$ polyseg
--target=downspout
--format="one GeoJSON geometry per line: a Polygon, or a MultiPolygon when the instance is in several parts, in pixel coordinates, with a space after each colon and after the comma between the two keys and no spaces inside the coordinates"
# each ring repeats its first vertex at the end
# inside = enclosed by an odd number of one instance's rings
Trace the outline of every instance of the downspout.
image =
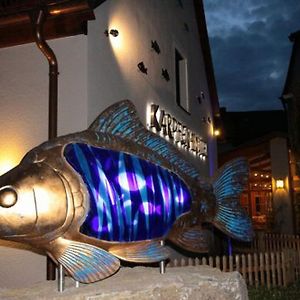
{"type": "MultiPolygon", "coordinates": [[[[56,57],[53,51],[46,42],[43,35],[43,26],[46,19],[45,11],[42,8],[38,13],[36,18],[33,18],[32,21],[34,28],[34,38],[36,43],[38,47],[47,59],[49,64],[49,96],[48,127],[48,139],[52,139],[57,137],[57,112],[58,102],[57,98],[58,82],[58,66],[56,57]]],[[[56,265],[48,255],[47,257],[47,280],[55,280],[55,275],[56,265]]]]}
{"type": "Polygon", "coordinates": [[[46,42],[43,35],[43,26],[46,18],[44,10],[41,9],[38,13],[36,20],[34,23],[34,30],[35,28],[34,36],[36,44],[47,59],[49,64],[49,107],[48,130],[48,138],[52,139],[57,137],[57,108],[58,104],[57,97],[58,91],[57,93],[58,87],[58,66],[56,57],[53,51],[46,42]]]}

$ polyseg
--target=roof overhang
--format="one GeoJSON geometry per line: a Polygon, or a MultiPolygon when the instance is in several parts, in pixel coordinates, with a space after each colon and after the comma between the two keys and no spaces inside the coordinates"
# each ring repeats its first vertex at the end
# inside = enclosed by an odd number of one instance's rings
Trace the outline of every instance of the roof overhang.
{"type": "Polygon", "coordinates": [[[213,113],[214,118],[218,118],[220,116],[219,103],[216,84],[214,72],[212,59],[209,41],[204,10],[203,4],[203,0],[194,0],[194,4],[197,22],[198,28],[201,47],[204,59],[205,71],[206,71],[207,81],[209,91],[212,110],[212,115],[213,113]]]}
{"type": "Polygon", "coordinates": [[[299,31],[294,32],[289,35],[289,39],[293,44],[292,51],[290,59],[287,73],[283,90],[281,95],[282,96],[278,98],[282,101],[282,103],[285,108],[285,102],[292,97],[287,98],[291,93],[290,89],[290,85],[292,77],[292,69],[295,63],[297,50],[296,42],[297,42],[299,46],[300,33],[300,29],[299,31]]]}
{"type": "Polygon", "coordinates": [[[44,27],[44,33],[45,39],[50,39],[75,35],[80,34],[86,34],[87,30],[87,21],[95,19],[93,9],[97,6],[101,4],[104,0],[93,1],[89,0],[47,0],[43,1],[39,0],[15,0],[13,1],[0,1],[0,48],[34,42],[32,20],[41,9],[45,11],[47,20],[44,27]]]}

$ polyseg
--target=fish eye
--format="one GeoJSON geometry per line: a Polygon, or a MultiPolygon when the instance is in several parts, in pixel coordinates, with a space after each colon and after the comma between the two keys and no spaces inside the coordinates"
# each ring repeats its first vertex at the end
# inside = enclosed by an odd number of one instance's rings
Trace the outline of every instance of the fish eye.
{"type": "Polygon", "coordinates": [[[4,207],[2,208],[7,208],[11,207],[16,204],[18,197],[17,192],[11,187],[5,187],[1,189],[0,190],[0,206],[4,207]]]}

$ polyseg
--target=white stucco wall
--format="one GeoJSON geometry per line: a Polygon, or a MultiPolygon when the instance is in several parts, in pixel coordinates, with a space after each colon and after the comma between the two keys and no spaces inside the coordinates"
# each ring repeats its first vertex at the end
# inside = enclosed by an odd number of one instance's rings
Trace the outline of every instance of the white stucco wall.
{"type": "MultiPolygon", "coordinates": [[[[26,152],[48,138],[48,62],[34,44],[18,46],[0,49],[0,129],[0,175],[17,164],[26,152]]],[[[49,42],[57,57],[59,65],[59,86],[58,131],[59,135],[81,130],[87,128],[87,62],[87,41],[85,35],[55,40],[49,42]]],[[[26,250],[20,250],[16,244],[13,248],[7,247],[7,242],[0,242],[0,287],[21,286],[45,279],[46,266],[45,257],[26,250]]]]}
{"type": "Polygon", "coordinates": [[[216,156],[215,147],[215,139],[211,139],[211,125],[202,123],[202,117],[212,117],[206,78],[198,34],[198,30],[192,1],[184,1],[184,9],[179,6],[178,1],[144,0],[129,0],[125,1],[106,1],[95,10],[97,20],[89,23],[88,30],[88,121],[92,122],[103,109],[115,102],[125,99],[130,99],[136,106],[142,121],[146,124],[147,105],[153,103],[158,104],[178,120],[197,133],[204,141],[209,143],[211,155],[205,163],[198,158],[194,159],[192,155],[187,155],[199,168],[204,176],[209,176],[209,164],[215,165],[216,156]],[[188,81],[190,116],[176,104],[175,95],[175,46],[187,58],[188,68],[188,81]],[[120,32],[118,37],[107,36],[103,33],[107,29],[116,29],[120,32]],[[161,53],[157,54],[151,48],[151,40],[156,40],[160,47],[161,53]],[[143,61],[148,71],[147,75],[140,72],[136,64],[143,61]],[[166,68],[170,75],[170,82],[165,81],[161,74],[162,68],[166,68]],[[199,105],[197,98],[203,91],[206,99],[199,105]],[[189,33],[184,28],[184,23],[188,23],[189,33]]]}
{"type": "Polygon", "coordinates": [[[275,223],[273,228],[275,232],[286,234],[293,234],[293,220],[292,203],[290,191],[291,187],[289,185],[289,157],[286,138],[276,137],[278,138],[273,138],[270,142],[271,164],[272,175],[273,197],[273,207],[274,217],[275,223]],[[279,179],[284,181],[284,189],[276,189],[276,180],[279,179]]]}
{"type": "MultiPolygon", "coordinates": [[[[0,75],[0,120],[1,124],[0,137],[0,173],[3,173],[5,163],[12,167],[17,164],[25,153],[33,147],[48,139],[48,89],[49,85],[48,72],[48,62],[34,44],[28,44],[19,46],[0,49],[1,70],[0,75]]],[[[64,134],[85,129],[87,125],[87,56],[87,45],[85,36],[78,36],[50,41],[49,45],[53,48],[58,60],[59,75],[58,94],[59,103],[58,112],[58,135],[64,134]]]]}

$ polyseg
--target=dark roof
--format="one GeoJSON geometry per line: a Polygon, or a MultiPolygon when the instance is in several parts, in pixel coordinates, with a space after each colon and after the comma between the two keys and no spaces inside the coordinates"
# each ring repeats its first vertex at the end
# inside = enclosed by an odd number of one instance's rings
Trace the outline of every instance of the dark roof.
{"type": "Polygon", "coordinates": [[[223,140],[220,141],[220,148],[233,148],[244,144],[248,144],[255,140],[260,140],[266,136],[273,136],[275,132],[287,134],[287,124],[285,112],[282,110],[260,111],[231,112],[227,112],[223,107],[221,110],[221,118],[223,126],[223,140]],[[224,147],[225,144],[228,147],[224,147]]]}
{"type": "Polygon", "coordinates": [[[296,60],[296,53],[300,51],[300,29],[299,31],[289,34],[289,40],[293,43],[293,47],[291,56],[290,60],[287,74],[286,78],[285,83],[282,94],[281,99],[284,103],[284,98],[283,96],[289,93],[289,91],[291,80],[293,76],[293,70],[296,60]]]}
{"type": "Polygon", "coordinates": [[[292,43],[293,42],[298,38],[300,38],[300,30],[297,31],[292,33],[289,35],[289,38],[292,43]]]}

